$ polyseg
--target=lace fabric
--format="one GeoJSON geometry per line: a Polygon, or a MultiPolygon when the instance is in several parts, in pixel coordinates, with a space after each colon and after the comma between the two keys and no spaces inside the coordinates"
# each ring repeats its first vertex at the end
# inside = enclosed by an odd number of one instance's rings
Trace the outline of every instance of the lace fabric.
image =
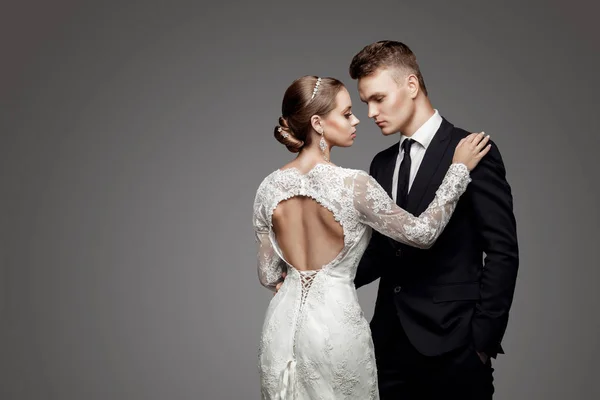
{"type": "Polygon", "coordinates": [[[265,178],[259,187],[255,198],[253,223],[258,247],[258,274],[261,285],[273,290],[281,278],[282,271],[289,271],[286,280],[267,308],[259,346],[259,367],[262,399],[378,399],[374,352],[369,327],[358,302],[353,282],[358,264],[374,229],[398,241],[420,248],[431,247],[450,219],[460,196],[465,191],[470,179],[466,166],[452,163],[430,206],[418,218],[398,207],[377,182],[363,171],[342,168],[327,164],[318,164],[305,175],[295,169],[277,170],[265,178]],[[298,271],[284,259],[272,229],[272,214],[279,203],[294,196],[308,196],[330,211],[344,229],[344,247],[334,260],[315,271],[298,271]]]}

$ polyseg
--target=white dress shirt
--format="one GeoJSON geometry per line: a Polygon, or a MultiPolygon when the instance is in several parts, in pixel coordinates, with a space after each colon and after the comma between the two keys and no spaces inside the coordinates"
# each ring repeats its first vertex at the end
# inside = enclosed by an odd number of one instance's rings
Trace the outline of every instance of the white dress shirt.
{"type": "MultiPolygon", "coordinates": [[[[438,130],[442,122],[442,118],[436,109],[434,113],[410,138],[415,141],[412,145],[410,150],[411,166],[408,191],[410,192],[413,183],[428,146],[438,130]]],[[[408,138],[407,136],[401,135],[399,146],[399,150],[393,175],[392,190],[392,196],[395,202],[396,200],[398,181],[399,169],[405,153],[402,150],[402,142],[408,138]]]]}

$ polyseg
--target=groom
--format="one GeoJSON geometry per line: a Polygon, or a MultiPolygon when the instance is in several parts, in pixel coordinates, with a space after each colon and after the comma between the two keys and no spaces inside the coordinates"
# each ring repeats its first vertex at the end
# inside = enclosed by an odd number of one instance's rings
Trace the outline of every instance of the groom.
{"type": "MultiPolygon", "coordinates": [[[[496,145],[492,144],[491,150],[471,173],[472,182],[460,200],[453,216],[434,246],[426,251],[403,245],[374,231],[368,248],[360,262],[355,280],[357,288],[380,278],[377,300],[371,326],[377,361],[380,395],[382,400],[401,399],[491,399],[494,391],[491,358],[503,352],[500,344],[506,328],[518,270],[518,246],[510,185],[506,181],[504,164],[496,145]]],[[[399,205],[418,217],[433,199],[451,162],[456,145],[468,132],[455,126],[440,115],[432,106],[414,54],[405,44],[393,41],[381,41],[367,46],[354,56],[349,69],[352,79],[357,79],[360,98],[368,107],[368,116],[373,119],[384,135],[401,134],[399,142],[377,154],[371,162],[370,173],[399,205]]]]}

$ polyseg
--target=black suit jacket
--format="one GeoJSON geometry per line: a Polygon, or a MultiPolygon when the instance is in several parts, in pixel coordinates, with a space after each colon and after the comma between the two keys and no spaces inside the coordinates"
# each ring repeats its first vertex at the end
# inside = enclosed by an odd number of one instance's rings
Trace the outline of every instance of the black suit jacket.
{"type": "MultiPolygon", "coordinates": [[[[516,282],[518,266],[518,246],[511,190],[506,180],[503,162],[498,148],[493,142],[491,150],[471,173],[472,181],[458,203],[452,218],[434,245],[426,250],[409,247],[375,232],[358,266],[355,284],[359,287],[380,278],[378,293],[371,327],[377,353],[386,351],[378,346],[378,339],[390,326],[390,318],[398,318],[407,336],[415,348],[424,355],[432,356],[442,354],[468,343],[473,343],[476,349],[493,357],[502,350],[500,344],[506,328],[516,282]]],[[[433,199],[451,163],[457,143],[469,133],[444,120],[429,145],[409,193],[406,209],[415,216],[421,214],[433,199]]],[[[371,164],[370,173],[391,196],[393,172],[400,145],[396,144],[376,155],[371,164]]]]}

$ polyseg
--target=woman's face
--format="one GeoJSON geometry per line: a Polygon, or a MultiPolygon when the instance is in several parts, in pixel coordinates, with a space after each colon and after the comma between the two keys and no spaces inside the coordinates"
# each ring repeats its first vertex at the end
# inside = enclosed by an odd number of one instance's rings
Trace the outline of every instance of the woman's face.
{"type": "Polygon", "coordinates": [[[352,105],[350,95],[346,88],[342,88],[336,96],[336,108],[322,119],[321,125],[326,140],[330,147],[336,146],[341,147],[348,147],[353,145],[356,134],[356,126],[360,121],[354,115],[351,109],[352,105]]]}

